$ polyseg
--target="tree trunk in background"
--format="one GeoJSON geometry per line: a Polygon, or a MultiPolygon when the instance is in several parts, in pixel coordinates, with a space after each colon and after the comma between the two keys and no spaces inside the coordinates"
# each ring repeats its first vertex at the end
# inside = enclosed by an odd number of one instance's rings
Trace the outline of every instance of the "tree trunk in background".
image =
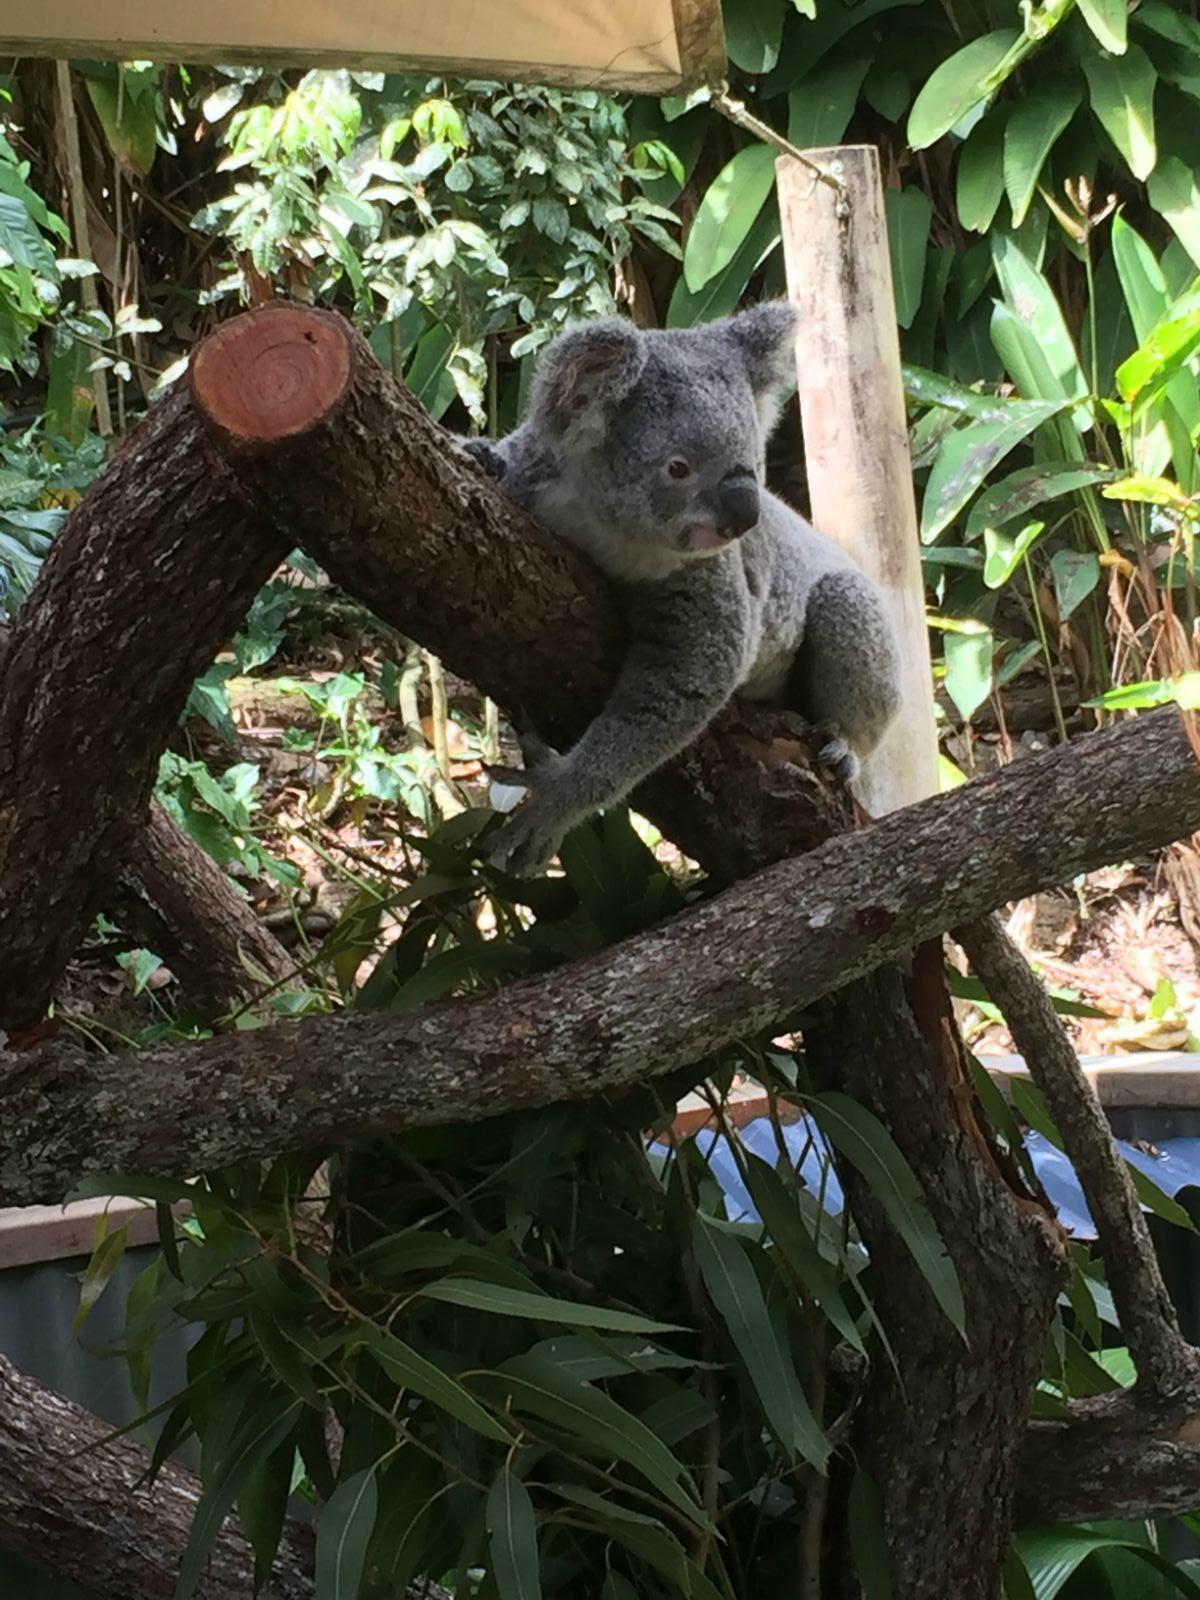
{"type": "Polygon", "coordinates": [[[0,692],[0,1029],[12,1032],[34,1023],[128,853],[135,828],[143,821],[158,762],[195,680],[243,618],[257,591],[289,547],[286,537],[255,512],[209,444],[183,384],[157,405],[70,515],[11,631],[0,692]]]}
{"type": "Polygon", "coordinates": [[[221,1015],[234,1003],[248,1000],[267,986],[287,980],[295,972],[295,962],[214,860],[182,831],[158,802],[151,803],[146,824],[134,833],[128,859],[111,902],[116,907],[124,928],[165,960],[178,981],[178,1002],[209,1021],[221,1015]]]}

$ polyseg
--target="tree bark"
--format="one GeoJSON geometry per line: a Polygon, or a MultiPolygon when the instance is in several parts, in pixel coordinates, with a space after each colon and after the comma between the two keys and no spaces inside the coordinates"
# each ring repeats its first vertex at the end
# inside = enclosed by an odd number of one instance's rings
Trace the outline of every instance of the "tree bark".
{"type": "Polygon", "coordinates": [[[853,985],[853,999],[824,1005],[805,1030],[806,1058],[819,1083],[834,1084],[880,1116],[914,1171],[956,1271],[966,1312],[966,1341],[954,1330],[869,1186],[848,1166],[842,1171],[851,1207],[870,1253],[874,1301],[896,1356],[895,1371],[883,1355],[874,1361],[852,1434],[856,1458],[871,1475],[883,1497],[894,1595],[910,1600],[993,1600],[1011,1533],[1017,1461],[1033,1389],[1040,1372],[1055,1300],[1066,1276],[1065,1236],[1046,1210],[1015,1200],[973,1110],[972,1088],[946,994],[940,940],[918,950],[908,979],[890,966],[853,985]]]}
{"type": "Polygon", "coordinates": [[[234,1002],[249,1000],[271,984],[284,982],[295,973],[295,962],[212,858],[187,836],[156,801],[151,803],[146,823],[133,835],[127,864],[120,875],[114,901],[126,927],[167,962],[179,983],[179,1002],[208,1020],[218,1017],[234,1002]]]}
{"type": "Polygon", "coordinates": [[[0,1029],[18,1030],[40,1019],[51,991],[128,852],[134,830],[144,817],[156,766],[195,679],[239,622],[288,544],[285,538],[255,512],[209,443],[184,386],[156,405],[72,514],[46,559],[34,591],[12,628],[0,698],[0,1029]]]}
{"type": "Polygon", "coordinates": [[[991,999],[997,1004],[1058,1129],[1078,1177],[1096,1229],[1121,1327],[1137,1370],[1139,1391],[1161,1400],[1200,1384],[1200,1354],[1184,1340],[1130,1174],[1116,1147],[1108,1122],[1048,995],[997,918],[986,918],[954,931],[991,999]]]}
{"type": "MultiPolygon", "coordinates": [[[[148,1451],[128,1437],[109,1439],[111,1429],[96,1417],[33,1380],[0,1355],[0,1544],[40,1569],[74,1581],[101,1600],[170,1600],[201,1485],[191,1472],[168,1461],[151,1487],[140,1484],[149,1464],[148,1451]]],[[[215,1546],[209,1567],[196,1592],[198,1600],[246,1600],[253,1592],[254,1559],[248,1544],[234,1523],[227,1523],[215,1546]]],[[[311,1600],[313,1592],[313,1544],[311,1531],[293,1523],[285,1531],[264,1600],[311,1600]]]]}
{"type": "MultiPolygon", "coordinates": [[[[112,1430],[100,1419],[48,1389],[0,1355],[0,1544],[38,1568],[75,1581],[100,1600],[170,1600],[201,1488],[198,1476],[168,1460],[149,1487],[142,1482],[150,1464],[148,1451],[128,1436],[110,1438],[112,1430]]],[[[254,1558],[234,1519],[228,1520],[216,1541],[208,1567],[195,1592],[197,1600],[246,1600],[253,1594],[254,1558]]],[[[313,1600],[313,1529],[293,1521],[285,1525],[271,1576],[259,1600],[313,1600]]],[[[408,1590],[410,1600],[450,1600],[442,1586],[433,1583],[408,1590]]]]}
{"type": "MultiPolygon", "coordinates": [[[[806,856],[777,864],[656,929],[544,977],[513,984],[493,996],[428,1005],[403,1014],[352,1014],[221,1036],[194,1047],[100,1057],[52,1040],[0,1058],[5,1117],[0,1137],[0,1204],[53,1203],[80,1177],[97,1169],[166,1173],[211,1170],[241,1158],[340,1142],[379,1126],[406,1127],[475,1119],[631,1084],[691,1063],[900,956],[952,926],[1113,859],[1158,846],[1200,824],[1200,770],[1178,715],[1168,709],[1039,756],[890,816],[863,832],[836,837],[806,856]]],[[[882,1031],[879,1049],[892,1049],[892,1023],[873,1003],[868,1015],[882,1031]]]]}

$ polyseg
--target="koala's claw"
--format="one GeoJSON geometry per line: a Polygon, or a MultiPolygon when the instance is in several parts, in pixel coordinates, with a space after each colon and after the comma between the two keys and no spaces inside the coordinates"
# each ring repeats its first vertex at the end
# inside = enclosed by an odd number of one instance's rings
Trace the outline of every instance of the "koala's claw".
{"type": "Polygon", "coordinates": [[[461,439],[461,446],[484,470],[494,481],[501,481],[506,475],[506,464],[504,458],[488,441],[481,439],[461,439]]]}
{"type": "Polygon", "coordinates": [[[492,866],[517,876],[531,876],[543,870],[558,852],[568,829],[577,819],[564,792],[563,778],[567,770],[566,760],[532,733],[520,736],[527,765],[522,769],[498,766],[487,768],[490,780],[528,791],[490,841],[485,857],[492,866]]]}
{"type": "Polygon", "coordinates": [[[817,741],[816,761],[832,776],[845,785],[853,782],[860,770],[859,758],[843,737],[830,728],[822,727],[813,730],[817,741]]]}

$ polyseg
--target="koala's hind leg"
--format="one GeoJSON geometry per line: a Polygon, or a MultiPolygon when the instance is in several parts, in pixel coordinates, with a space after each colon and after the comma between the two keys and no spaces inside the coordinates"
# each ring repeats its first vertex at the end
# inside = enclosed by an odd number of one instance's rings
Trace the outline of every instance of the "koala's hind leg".
{"type": "Polygon", "coordinates": [[[846,782],[856,776],[860,761],[875,747],[899,706],[899,658],[894,633],[876,589],[865,576],[854,570],[839,570],[819,578],[808,596],[803,640],[792,667],[787,702],[799,711],[819,734],[818,759],[846,782]]]}

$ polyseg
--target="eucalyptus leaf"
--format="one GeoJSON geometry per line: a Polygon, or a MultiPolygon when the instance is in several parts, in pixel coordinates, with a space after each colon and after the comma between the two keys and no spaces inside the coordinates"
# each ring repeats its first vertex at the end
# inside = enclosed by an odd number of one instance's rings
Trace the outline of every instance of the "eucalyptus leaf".
{"type": "Polygon", "coordinates": [[[339,1485],[319,1514],[315,1556],[314,1600],[358,1600],[363,1576],[368,1546],[374,1529],[378,1506],[378,1487],[375,1467],[371,1466],[352,1475],[339,1485]]]}
{"type": "Polygon", "coordinates": [[[1106,51],[1119,55],[1125,52],[1127,45],[1127,21],[1128,9],[1127,0],[1078,0],[1078,9],[1094,35],[1106,51]]]}
{"type": "Polygon", "coordinates": [[[1003,420],[972,422],[951,432],[942,444],[926,484],[921,513],[921,540],[930,544],[954,519],[991,471],[1020,443],[1062,408],[1054,402],[1024,401],[1006,403],[1003,420]]]}
{"type": "Polygon", "coordinates": [[[693,1247],[705,1288],[721,1316],[742,1359],[744,1370],[758,1395],[769,1424],[790,1452],[801,1455],[809,1463],[822,1469],[831,1449],[813,1416],[797,1374],[790,1351],[776,1334],[756,1273],[740,1241],[711,1224],[703,1215],[697,1215],[693,1231],[693,1247]]]}
{"type": "Polygon", "coordinates": [[[806,1101],[821,1129],[841,1155],[861,1173],[904,1240],[936,1300],[953,1327],[966,1340],[965,1310],[956,1271],[922,1196],[917,1179],[885,1126],[865,1108],[840,1091],[808,1096],[806,1101]]]}
{"type": "Polygon", "coordinates": [[[539,1600],[542,1595],[536,1521],[532,1501],[525,1485],[506,1462],[501,1468],[488,1493],[485,1512],[493,1577],[501,1600],[539,1600]]]}

